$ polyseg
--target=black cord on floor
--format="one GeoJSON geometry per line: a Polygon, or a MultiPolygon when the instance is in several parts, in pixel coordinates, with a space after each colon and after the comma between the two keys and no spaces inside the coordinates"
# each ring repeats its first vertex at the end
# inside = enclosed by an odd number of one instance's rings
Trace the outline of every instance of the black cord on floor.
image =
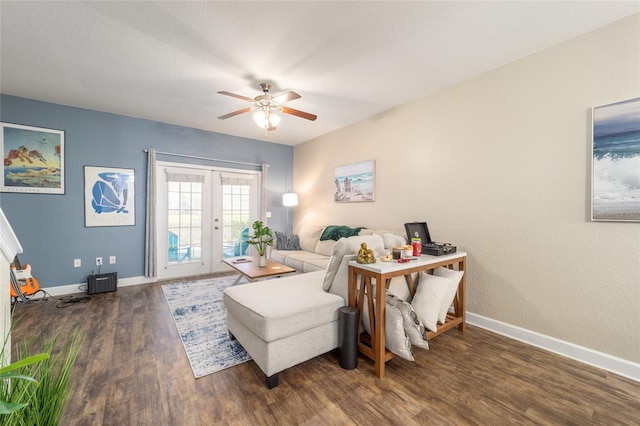
{"type": "Polygon", "coordinates": [[[58,308],[65,308],[78,303],[86,303],[90,301],[92,297],[88,296],[82,296],[78,297],[70,296],[64,296],[59,298],[60,302],[55,306],[58,308]]]}
{"type": "MultiPolygon", "coordinates": [[[[58,298],[52,295],[46,291],[41,289],[34,293],[26,297],[28,301],[27,303],[46,302],[50,298],[54,299],[59,301],[55,308],[65,308],[78,303],[86,303],[91,300],[91,296],[73,296],[75,295],[63,296],[58,298]],[[40,298],[34,299],[34,296],[41,292],[45,295],[40,298]]],[[[16,297],[11,306],[12,313],[18,301],[16,297]]]]}

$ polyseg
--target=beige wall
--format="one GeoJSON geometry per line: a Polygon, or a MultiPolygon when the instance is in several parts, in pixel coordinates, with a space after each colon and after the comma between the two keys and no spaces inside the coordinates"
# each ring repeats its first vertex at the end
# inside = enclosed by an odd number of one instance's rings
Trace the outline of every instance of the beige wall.
{"type": "Polygon", "coordinates": [[[434,240],[452,242],[468,254],[468,311],[624,359],[640,363],[640,223],[590,222],[591,107],[640,96],[640,14],[626,19],[380,115],[295,147],[294,154],[294,190],[300,194],[300,205],[294,210],[296,230],[304,222],[401,229],[407,221],[427,221],[434,240]],[[335,166],[372,159],[376,161],[375,203],[336,204],[333,200],[333,175],[335,166]]]}

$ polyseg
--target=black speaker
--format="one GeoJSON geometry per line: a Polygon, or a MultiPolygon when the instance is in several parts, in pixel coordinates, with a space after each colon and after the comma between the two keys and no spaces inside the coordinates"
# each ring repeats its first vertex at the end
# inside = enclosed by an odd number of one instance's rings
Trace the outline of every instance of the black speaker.
{"type": "Polygon", "coordinates": [[[117,272],[112,273],[98,274],[93,275],[89,275],[87,281],[87,293],[88,295],[99,293],[112,292],[117,290],[117,272]]]}

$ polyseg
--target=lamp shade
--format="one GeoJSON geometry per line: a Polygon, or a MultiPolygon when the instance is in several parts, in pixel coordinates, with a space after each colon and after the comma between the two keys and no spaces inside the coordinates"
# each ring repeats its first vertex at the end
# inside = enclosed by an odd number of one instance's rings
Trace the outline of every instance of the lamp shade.
{"type": "Polygon", "coordinates": [[[289,207],[298,205],[298,195],[295,193],[291,192],[283,194],[283,195],[282,201],[283,199],[283,206],[287,206],[289,207]]]}

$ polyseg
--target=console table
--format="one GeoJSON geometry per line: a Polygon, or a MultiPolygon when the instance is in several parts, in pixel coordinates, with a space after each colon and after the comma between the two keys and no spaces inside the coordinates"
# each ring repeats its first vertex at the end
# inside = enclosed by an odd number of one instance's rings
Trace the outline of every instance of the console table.
{"type": "MultiPolygon", "coordinates": [[[[360,353],[375,361],[375,373],[377,377],[384,377],[385,362],[396,356],[385,348],[385,291],[389,286],[392,278],[398,276],[404,276],[412,297],[415,293],[416,289],[412,274],[435,269],[442,266],[464,271],[466,266],[466,252],[459,252],[453,254],[438,256],[422,255],[417,259],[404,263],[379,261],[373,264],[360,264],[354,261],[349,262],[349,306],[357,307],[359,311],[358,327],[361,323],[364,300],[365,294],[372,295],[372,282],[385,284],[376,286],[375,297],[376,302],[374,309],[372,298],[368,297],[371,336],[368,340],[365,334],[360,335],[358,344],[360,353]],[[357,284],[360,277],[360,284],[359,290],[357,284]]],[[[460,281],[457,292],[453,302],[454,312],[448,312],[445,324],[439,325],[437,332],[428,331],[426,338],[430,339],[456,326],[462,332],[465,328],[465,296],[466,272],[460,281]]]]}

